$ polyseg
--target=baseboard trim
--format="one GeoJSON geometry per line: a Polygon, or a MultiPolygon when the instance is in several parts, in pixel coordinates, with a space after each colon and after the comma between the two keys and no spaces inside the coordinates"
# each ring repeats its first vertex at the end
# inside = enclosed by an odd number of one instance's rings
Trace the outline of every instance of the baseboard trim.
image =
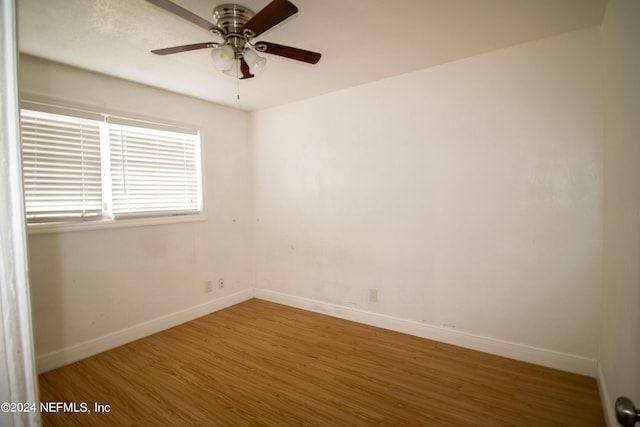
{"type": "Polygon", "coordinates": [[[202,304],[169,314],[120,330],[68,347],[41,355],[36,356],[36,367],[39,374],[80,360],[114,348],[195,319],[253,298],[253,289],[247,289],[202,304]]]}
{"type": "Polygon", "coordinates": [[[614,403],[610,396],[601,363],[597,363],[597,381],[601,402],[603,409],[604,416],[607,427],[613,427],[619,425],[616,418],[614,411],[614,403]]]}
{"type": "Polygon", "coordinates": [[[497,339],[449,329],[438,326],[339,305],[322,301],[257,288],[253,290],[255,297],[261,299],[323,314],[408,334],[505,357],[595,378],[597,374],[597,364],[596,360],[580,356],[497,339]]]}
{"type": "Polygon", "coordinates": [[[36,356],[36,366],[39,374],[100,353],[245,301],[255,297],[260,299],[369,325],[438,341],[458,346],[535,364],[591,377],[596,378],[599,385],[607,422],[612,419],[608,405],[609,400],[603,375],[596,360],[579,356],[449,329],[438,326],[312,299],[257,288],[248,289],[183,310],[166,315],[65,348],[36,356]]]}

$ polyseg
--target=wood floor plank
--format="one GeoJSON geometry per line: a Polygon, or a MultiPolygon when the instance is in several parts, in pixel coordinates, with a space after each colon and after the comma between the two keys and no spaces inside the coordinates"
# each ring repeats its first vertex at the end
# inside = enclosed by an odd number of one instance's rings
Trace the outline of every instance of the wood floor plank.
{"type": "Polygon", "coordinates": [[[605,426],[597,387],[594,379],[529,364],[259,300],[254,299],[56,370],[39,375],[41,401],[86,402],[93,411],[94,402],[111,405],[109,413],[43,413],[44,426],[254,426],[348,426],[605,426]]]}

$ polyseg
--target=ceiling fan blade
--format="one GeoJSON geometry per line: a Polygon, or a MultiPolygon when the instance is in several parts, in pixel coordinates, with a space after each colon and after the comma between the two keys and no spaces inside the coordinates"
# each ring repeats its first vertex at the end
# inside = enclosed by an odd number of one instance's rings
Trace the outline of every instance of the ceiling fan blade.
{"type": "Polygon", "coordinates": [[[240,61],[240,69],[242,73],[243,77],[240,79],[247,79],[252,78],[255,76],[254,75],[250,73],[250,70],[248,65],[244,59],[243,57],[240,61]]]}
{"type": "Polygon", "coordinates": [[[242,31],[249,30],[251,31],[251,37],[255,37],[259,35],[298,12],[298,8],[293,4],[287,0],[274,0],[261,10],[242,26],[242,31]]]}
{"type": "Polygon", "coordinates": [[[213,48],[218,47],[218,43],[208,42],[199,43],[166,48],[153,50],[150,52],[159,55],[165,55],[183,52],[201,49],[208,48],[213,48]]]}
{"type": "Polygon", "coordinates": [[[269,42],[257,42],[256,47],[263,52],[288,58],[312,64],[316,64],[321,58],[321,54],[314,52],[269,42]],[[264,46],[264,51],[262,47],[262,46],[264,46]]]}
{"type": "Polygon", "coordinates": [[[148,2],[153,4],[184,19],[189,21],[205,29],[205,30],[214,32],[218,34],[223,34],[223,31],[219,27],[184,8],[168,0],[147,0],[148,2]]]}

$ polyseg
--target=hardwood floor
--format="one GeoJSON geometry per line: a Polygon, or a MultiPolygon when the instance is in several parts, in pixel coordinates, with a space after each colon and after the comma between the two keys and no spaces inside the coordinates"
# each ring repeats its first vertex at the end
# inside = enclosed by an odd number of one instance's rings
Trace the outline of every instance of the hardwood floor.
{"type": "Polygon", "coordinates": [[[43,413],[44,426],[233,426],[256,425],[280,426],[295,425],[324,426],[605,426],[595,379],[550,369],[254,299],[59,369],[39,375],[41,401],[62,401],[86,404],[91,413],[43,413]],[[109,412],[95,413],[95,403],[109,405],[109,412]]]}

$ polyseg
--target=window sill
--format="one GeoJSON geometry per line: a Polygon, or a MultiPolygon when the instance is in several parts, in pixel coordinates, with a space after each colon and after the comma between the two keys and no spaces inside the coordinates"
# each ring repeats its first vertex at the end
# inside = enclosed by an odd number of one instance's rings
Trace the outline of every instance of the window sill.
{"type": "Polygon", "coordinates": [[[206,216],[202,213],[197,215],[188,215],[138,218],[81,222],[54,223],[36,224],[27,224],[27,235],[89,231],[119,228],[138,227],[160,225],[194,222],[201,222],[207,220],[206,216]]]}

